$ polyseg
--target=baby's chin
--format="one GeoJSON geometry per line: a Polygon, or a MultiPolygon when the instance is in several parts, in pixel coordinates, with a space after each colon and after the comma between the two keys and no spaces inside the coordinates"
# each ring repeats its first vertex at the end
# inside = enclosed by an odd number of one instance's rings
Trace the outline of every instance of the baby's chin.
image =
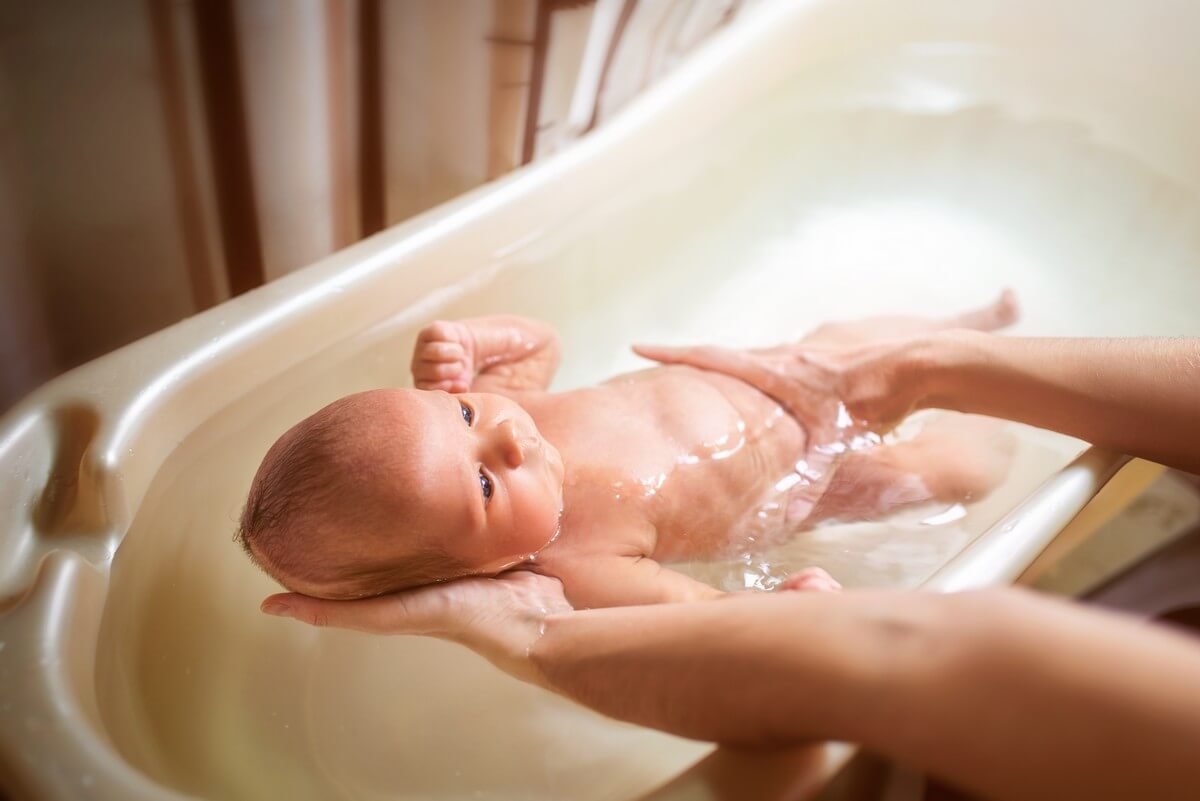
{"type": "Polygon", "coordinates": [[[532,549],[528,556],[528,561],[532,561],[555,542],[561,533],[563,513],[564,508],[562,500],[562,491],[560,486],[558,502],[554,512],[554,524],[551,530],[544,532],[544,536],[540,537],[536,543],[536,547],[532,549]]]}
{"type": "Polygon", "coordinates": [[[522,547],[519,552],[495,559],[485,564],[478,565],[472,573],[473,575],[494,576],[511,569],[535,563],[540,555],[557,539],[561,531],[561,506],[554,526],[548,531],[534,539],[527,539],[521,543],[522,547]]]}

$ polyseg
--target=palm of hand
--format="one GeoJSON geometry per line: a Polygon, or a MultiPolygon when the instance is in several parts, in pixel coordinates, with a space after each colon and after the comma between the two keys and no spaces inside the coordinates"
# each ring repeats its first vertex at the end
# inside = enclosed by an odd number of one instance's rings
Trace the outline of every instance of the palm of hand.
{"type": "Polygon", "coordinates": [[[526,657],[541,633],[547,616],[572,611],[558,579],[522,570],[515,570],[492,578],[465,578],[413,590],[360,600],[340,601],[314,598],[294,593],[277,594],[266,599],[262,606],[263,612],[295,618],[312,625],[345,628],[376,634],[416,634],[433,636],[458,642],[474,649],[506,671],[521,678],[536,680],[536,673],[526,657]]]}

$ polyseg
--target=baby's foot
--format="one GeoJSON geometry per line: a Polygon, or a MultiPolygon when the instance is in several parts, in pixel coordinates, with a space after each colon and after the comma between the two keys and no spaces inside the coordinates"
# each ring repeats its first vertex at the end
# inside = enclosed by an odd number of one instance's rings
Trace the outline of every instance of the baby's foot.
{"type": "Polygon", "coordinates": [[[1014,292],[1010,289],[1005,289],[997,300],[985,307],[960,315],[955,322],[957,327],[967,328],[985,331],[991,331],[1004,328],[1016,322],[1019,316],[1019,306],[1014,292]]]}
{"type": "Polygon", "coordinates": [[[778,591],[803,591],[834,592],[842,590],[841,585],[826,571],[818,567],[810,567],[791,575],[778,586],[778,591]]]}

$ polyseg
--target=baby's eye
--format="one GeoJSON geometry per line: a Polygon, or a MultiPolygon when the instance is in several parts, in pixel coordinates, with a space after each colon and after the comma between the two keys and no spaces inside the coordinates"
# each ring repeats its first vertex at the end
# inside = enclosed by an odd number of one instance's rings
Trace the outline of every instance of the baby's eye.
{"type": "Polygon", "coordinates": [[[465,404],[460,402],[461,413],[464,420],[469,427],[473,424],[474,414],[473,410],[465,404]]]}
{"type": "Polygon", "coordinates": [[[493,485],[491,479],[488,477],[481,471],[479,475],[482,494],[485,500],[490,500],[493,494],[493,485]]]}

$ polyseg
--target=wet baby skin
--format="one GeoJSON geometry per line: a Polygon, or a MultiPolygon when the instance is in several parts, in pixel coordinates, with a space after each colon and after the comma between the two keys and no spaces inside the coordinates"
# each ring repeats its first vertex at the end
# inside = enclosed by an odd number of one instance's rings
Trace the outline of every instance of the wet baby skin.
{"type": "MultiPolygon", "coordinates": [[[[928,428],[917,439],[813,465],[804,428],[769,397],[735,378],[682,366],[657,367],[617,377],[598,386],[557,393],[546,392],[560,358],[557,336],[543,323],[518,317],[500,316],[435,322],[420,332],[411,363],[415,389],[380,389],[343,398],[294,427],[272,447],[255,477],[240,536],[254,559],[289,589],[325,598],[360,597],[463,576],[524,569],[558,577],[576,608],[678,601],[718,596],[720,592],[663,565],[691,558],[719,558],[745,549],[749,531],[761,546],[794,534],[824,518],[863,519],[929,500],[961,500],[985,493],[1002,478],[1010,455],[991,421],[958,416],[928,428]],[[317,476],[298,494],[288,474],[317,476]]],[[[1014,311],[1009,297],[984,310],[949,320],[882,318],[818,330],[811,339],[881,337],[916,326],[996,328],[1011,321],[1014,311]]]]}

